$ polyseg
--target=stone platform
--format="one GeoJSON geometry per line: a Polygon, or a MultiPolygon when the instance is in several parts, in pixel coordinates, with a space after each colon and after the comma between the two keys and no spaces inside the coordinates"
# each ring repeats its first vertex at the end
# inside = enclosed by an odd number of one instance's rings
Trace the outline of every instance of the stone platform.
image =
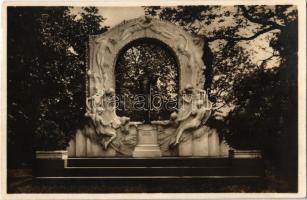
{"type": "Polygon", "coordinates": [[[224,140],[221,140],[216,130],[205,126],[201,128],[194,134],[184,134],[184,140],[180,143],[176,149],[170,149],[169,146],[171,138],[176,129],[155,124],[150,125],[143,124],[139,124],[130,127],[128,134],[120,134],[114,141],[117,147],[115,149],[113,145],[105,151],[102,146],[85,135],[89,132],[89,128],[81,129],[78,130],[74,138],[72,138],[67,149],[68,153],[68,157],[72,158],[77,157],[83,158],[86,157],[109,157],[107,158],[126,156],[133,157],[168,157],[173,156],[186,157],[190,157],[194,156],[199,157],[228,157],[229,150],[231,149],[224,140]]]}

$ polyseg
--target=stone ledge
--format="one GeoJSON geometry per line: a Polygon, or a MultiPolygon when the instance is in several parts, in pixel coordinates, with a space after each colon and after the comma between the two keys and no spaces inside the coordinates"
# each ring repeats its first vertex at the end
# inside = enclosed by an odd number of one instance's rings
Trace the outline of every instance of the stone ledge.
{"type": "Polygon", "coordinates": [[[66,160],[68,157],[68,152],[65,150],[58,150],[54,151],[36,151],[36,159],[57,159],[66,160]]]}
{"type": "Polygon", "coordinates": [[[233,158],[262,158],[261,153],[261,151],[259,150],[233,150],[233,158]]]}
{"type": "Polygon", "coordinates": [[[161,157],[162,155],[162,153],[158,145],[137,145],[133,153],[133,157],[144,157],[148,158],[157,157],[161,157]]]}

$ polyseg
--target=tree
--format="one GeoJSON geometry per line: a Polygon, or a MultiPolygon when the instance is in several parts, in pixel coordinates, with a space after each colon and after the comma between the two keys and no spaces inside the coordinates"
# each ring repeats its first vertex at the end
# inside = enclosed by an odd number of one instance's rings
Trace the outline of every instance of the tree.
{"type": "Polygon", "coordinates": [[[170,8],[150,7],[144,8],[148,15],[157,16],[162,19],[178,24],[188,31],[202,36],[205,44],[203,60],[206,65],[205,75],[206,79],[205,87],[210,89],[210,99],[214,102],[215,114],[207,123],[211,126],[217,128],[229,144],[239,149],[262,149],[265,157],[273,161],[277,167],[287,173],[297,174],[297,118],[298,114],[297,107],[298,98],[297,93],[297,37],[297,10],[295,6],[286,5],[280,6],[236,6],[232,7],[210,6],[182,6],[170,8]],[[224,115],[218,115],[221,110],[224,115]],[[225,112],[224,106],[228,107],[225,112]],[[259,56],[259,52],[264,56],[259,56]]]}
{"type": "MultiPolygon", "coordinates": [[[[297,19],[297,9],[293,6],[179,6],[177,7],[146,7],[144,12],[148,15],[159,17],[160,19],[170,21],[181,26],[186,30],[192,33],[203,37],[204,43],[204,51],[203,60],[206,66],[205,74],[206,80],[204,87],[210,92],[210,98],[214,105],[214,116],[218,117],[225,115],[225,110],[229,110],[233,105],[233,95],[232,93],[234,81],[254,72],[264,67],[278,67],[284,56],[277,49],[269,44],[276,40],[279,34],[297,19]],[[264,57],[260,56],[259,51],[264,57]]],[[[289,37],[294,36],[295,33],[290,33],[289,37]]]]}
{"type": "Polygon", "coordinates": [[[280,66],[276,69],[266,70],[263,68],[256,73],[250,75],[241,80],[236,82],[234,88],[234,94],[236,107],[226,118],[226,122],[229,128],[226,133],[228,141],[234,146],[242,148],[242,144],[246,144],[247,148],[254,146],[254,148],[259,148],[263,150],[264,156],[274,161],[283,175],[287,174],[291,174],[296,176],[297,172],[298,150],[297,152],[298,138],[298,131],[297,127],[298,117],[298,99],[297,58],[298,44],[297,37],[297,20],[293,20],[286,27],[282,28],[276,38],[270,42],[271,47],[277,51],[281,57],[280,66]],[[253,138],[252,142],[250,138],[253,138]]]}
{"type": "Polygon", "coordinates": [[[82,8],[78,14],[72,14],[72,8],[64,7],[9,7],[8,10],[8,121],[8,157],[16,160],[23,158],[30,160],[33,134],[40,123],[45,120],[50,120],[55,121],[64,132],[68,140],[69,136],[77,127],[84,112],[85,92],[85,56],[87,39],[89,34],[98,34],[107,30],[107,27],[100,27],[105,18],[98,15],[97,8],[88,7],[82,8]]]}

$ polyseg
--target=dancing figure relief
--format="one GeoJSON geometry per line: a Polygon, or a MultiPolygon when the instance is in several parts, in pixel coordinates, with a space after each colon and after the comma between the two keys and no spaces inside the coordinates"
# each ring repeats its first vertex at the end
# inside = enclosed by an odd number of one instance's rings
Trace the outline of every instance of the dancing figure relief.
{"type": "Polygon", "coordinates": [[[172,120],[176,126],[175,136],[176,140],[170,143],[170,147],[174,147],[178,145],[182,136],[184,132],[189,131],[193,131],[203,126],[209,118],[211,114],[212,106],[211,102],[208,100],[208,96],[204,90],[198,89],[194,89],[191,85],[187,85],[183,92],[182,99],[183,103],[181,108],[178,113],[172,113],[172,120]]]}
{"type": "Polygon", "coordinates": [[[97,52],[96,57],[95,57],[98,68],[97,72],[94,73],[94,81],[99,83],[100,87],[105,87],[105,83],[108,82],[108,77],[107,73],[109,66],[108,59],[107,59],[112,53],[113,39],[109,38],[110,39],[100,39],[96,40],[97,46],[97,52]]]}
{"type": "Polygon", "coordinates": [[[117,134],[116,133],[119,128],[123,132],[128,132],[130,118],[126,117],[117,117],[115,110],[115,90],[111,88],[106,90],[102,89],[97,91],[93,96],[87,98],[86,103],[87,111],[85,116],[90,118],[97,136],[106,136],[110,138],[104,142],[104,139],[100,141],[104,149],[107,149],[112,141],[116,138],[117,134]]]}
{"type": "Polygon", "coordinates": [[[101,88],[103,82],[103,78],[102,78],[101,74],[100,74],[96,72],[91,71],[93,70],[88,70],[87,73],[88,76],[91,81],[91,85],[93,85],[93,89],[94,91],[98,91],[99,89],[100,88],[101,88]]]}
{"type": "Polygon", "coordinates": [[[189,48],[189,40],[182,34],[180,34],[180,39],[178,39],[177,46],[176,48],[179,53],[184,56],[186,56],[187,60],[187,66],[190,68],[194,68],[192,67],[199,64],[195,62],[195,54],[192,54],[191,50],[189,48]]]}

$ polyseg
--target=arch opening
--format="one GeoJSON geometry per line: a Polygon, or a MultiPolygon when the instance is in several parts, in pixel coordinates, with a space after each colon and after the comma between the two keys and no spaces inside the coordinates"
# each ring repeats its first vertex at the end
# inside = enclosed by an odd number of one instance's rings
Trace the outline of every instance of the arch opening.
{"type": "Polygon", "coordinates": [[[179,81],[179,66],[177,58],[174,52],[164,43],[156,39],[150,38],[141,38],[133,41],[124,46],[119,52],[118,56],[115,63],[115,88],[117,99],[116,113],[121,116],[129,116],[132,121],[142,121],[148,124],[152,121],[157,120],[165,120],[169,119],[171,113],[175,111],[178,107],[179,81]]]}

